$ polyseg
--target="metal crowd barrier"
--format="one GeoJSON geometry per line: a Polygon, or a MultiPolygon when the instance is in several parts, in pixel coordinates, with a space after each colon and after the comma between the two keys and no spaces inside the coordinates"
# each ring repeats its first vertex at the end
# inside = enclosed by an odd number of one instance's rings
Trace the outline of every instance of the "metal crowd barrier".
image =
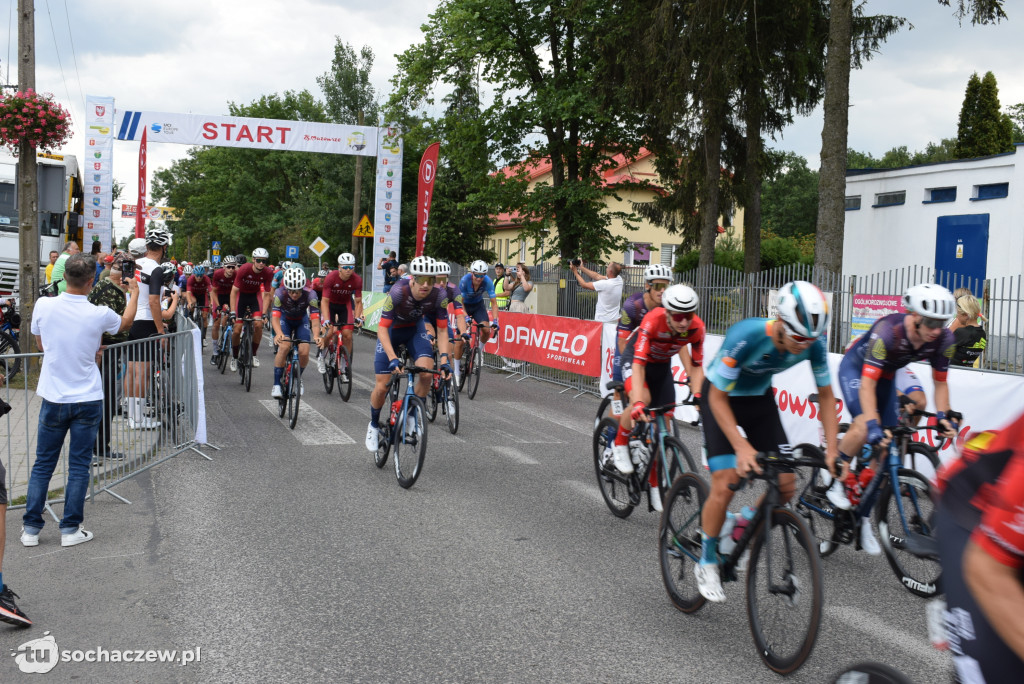
{"type": "MultiPolygon", "coordinates": [[[[178,331],[147,339],[111,345],[103,350],[100,366],[104,392],[103,408],[104,418],[99,429],[88,498],[94,500],[99,493],[107,493],[125,503],[131,503],[113,489],[116,485],[185,451],[193,451],[210,460],[196,440],[201,410],[200,392],[202,365],[196,361],[194,324],[179,315],[176,319],[178,331]],[[132,408],[133,395],[138,395],[138,411],[132,408]]],[[[29,479],[34,461],[41,398],[34,392],[38,372],[26,373],[29,359],[41,361],[42,353],[3,356],[8,363],[21,358],[21,371],[0,393],[12,409],[0,422],[6,429],[6,439],[0,440],[0,458],[7,470],[7,485],[10,508],[23,508],[29,479]]],[[[55,520],[60,520],[49,506],[61,502],[67,479],[67,458],[68,444],[66,439],[59,462],[50,482],[50,500],[47,508],[55,520]]]]}

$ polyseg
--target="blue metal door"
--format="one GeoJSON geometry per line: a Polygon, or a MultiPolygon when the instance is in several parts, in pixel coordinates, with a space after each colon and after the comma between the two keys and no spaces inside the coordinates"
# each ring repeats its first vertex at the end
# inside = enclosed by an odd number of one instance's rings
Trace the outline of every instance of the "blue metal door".
{"type": "Polygon", "coordinates": [[[989,214],[978,214],[976,215],[944,216],[937,219],[935,263],[936,281],[951,290],[961,286],[970,288],[977,298],[983,295],[983,286],[986,275],[989,228],[989,214]]]}

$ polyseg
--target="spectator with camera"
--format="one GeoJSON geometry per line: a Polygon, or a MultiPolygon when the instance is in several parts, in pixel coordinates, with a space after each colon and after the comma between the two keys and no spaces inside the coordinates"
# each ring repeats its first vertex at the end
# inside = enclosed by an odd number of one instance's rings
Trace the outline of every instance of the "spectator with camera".
{"type": "Polygon", "coordinates": [[[396,272],[399,265],[397,261],[397,253],[393,250],[389,254],[381,258],[378,263],[378,269],[382,270],[384,277],[384,282],[383,293],[389,292],[390,288],[398,279],[397,273],[393,273],[393,268],[396,272]]]}
{"type": "Polygon", "coordinates": [[[594,320],[606,324],[617,324],[620,314],[620,304],[622,299],[623,283],[621,276],[622,265],[613,261],[608,263],[605,274],[603,275],[584,266],[581,259],[577,258],[570,263],[571,269],[580,287],[597,292],[597,302],[594,320]],[[592,279],[589,283],[584,279],[581,271],[592,279]]]}

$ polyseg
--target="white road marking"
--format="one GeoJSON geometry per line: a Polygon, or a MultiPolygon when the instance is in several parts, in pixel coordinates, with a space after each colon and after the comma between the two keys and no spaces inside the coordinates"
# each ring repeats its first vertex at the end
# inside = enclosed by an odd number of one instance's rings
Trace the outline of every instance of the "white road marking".
{"type": "Polygon", "coordinates": [[[593,428],[581,427],[579,421],[562,416],[554,415],[542,408],[537,407],[521,402],[498,402],[503,406],[508,407],[534,417],[550,422],[570,430],[589,437],[593,435],[593,428]]]}
{"type": "Polygon", "coordinates": [[[491,446],[491,449],[499,454],[508,458],[518,463],[526,465],[538,465],[538,462],[521,451],[510,447],[500,446],[491,446]]]}
{"type": "MultiPolygon", "coordinates": [[[[847,625],[872,637],[893,645],[905,652],[911,652],[916,656],[940,668],[948,664],[948,654],[937,650],[926,640],[914,637],[899,629],[885,625],[879,621],[877,616],[855,607],[836,605],[826,605],[823,612],[847,625]]],[[[924,601],[918,603],[923,621],[925,612],[924,601]]]]}
{"type": "MultiPolygon", "coordinates": [[[[300,401],[298,422],[295,430],[290,431],[302,445],[316,446],[330,444],[354,444],[356,441],[308,404],[300,401]]],[[[279,402],[275,399],[264,399],[259,402],[278,419],[279,416],[279,402]]]]}
{"type": "Polygon", "coordinates": [[[577,492],[604,503],[604,499],[600,491],[595,483],[586,483],[576,480],[564,480],[560,483],[577,492]]]}

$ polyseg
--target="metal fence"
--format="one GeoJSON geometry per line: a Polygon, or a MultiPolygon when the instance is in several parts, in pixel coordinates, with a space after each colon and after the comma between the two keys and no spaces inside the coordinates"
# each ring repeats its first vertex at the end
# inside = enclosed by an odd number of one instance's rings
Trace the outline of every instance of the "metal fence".
{"type": "MultiPolygon", "coordinates": [[[[131,503],[113,490],[118,484],[185,451],[194,451],[208,459],[195,440],[201,409],[199,398],[201,365],[197,366],[192,322],[177,316],[178,332],[141,340],[112,345],[104,349],[100,365],[104,391],[103,409],[104,419],[100,427],[90,474],[89,499],[105,492],[126,503],[131,503]],[[133,406],[132,395],[139,395],[137,409],[133,406]]],[[[37,373],[28,371],[29,360],[38,369],[43,353],[3,356],[8,365],[21,361],[21,371],[0,390],[0,395],[12,408],[0,421],[0,426],[6,427],[6,439],[0,439],[0,460],[7,469],[6,483],[11,508],[23,508],[36,453],[38,418],[42,400],[35,392],[37,373]]],[[[50,506],[62,502],[68,475],[68,442],[66,438],[57,467],[50,480],[48,510],[55,520],[59,519],[50,506]]]]}

